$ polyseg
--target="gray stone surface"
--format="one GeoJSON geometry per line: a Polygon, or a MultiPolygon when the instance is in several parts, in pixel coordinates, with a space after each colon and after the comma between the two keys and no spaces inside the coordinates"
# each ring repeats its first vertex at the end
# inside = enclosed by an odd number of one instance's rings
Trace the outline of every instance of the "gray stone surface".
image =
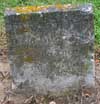
{"type": "Polygon", "coordinates": [[[92,5],[90,4],[85,4],[87,5],[83,5],[76,7],[68,9],[62,10],[54,8],[50,8],[47,10],[30,13],[17,13],[14,11],[6,11],[5,15],[6,29],[6,30],[8,34],[8,40],[9,46],[8,44],[9,52],[9,62],[11,67],[13,79],[13,84],[14,88],[18,88],[22,90],[24,89],[27,90],[34,91],[37,93],[47,94],[48,92],[56,94],[60,94],[70,88],[79,90],[81,84],[82,85],[89,87],[93,87],[94,85],[94,55],[93,48],[94,42],[93,21],[93,14],[92,5]]]}

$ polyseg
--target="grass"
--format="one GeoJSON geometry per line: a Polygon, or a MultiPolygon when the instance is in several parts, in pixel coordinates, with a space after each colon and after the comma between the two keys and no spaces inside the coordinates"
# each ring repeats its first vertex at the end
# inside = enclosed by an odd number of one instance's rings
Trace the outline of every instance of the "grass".
{"type": "Polygon", "coordinates": [[[99,19],[100,15],[100,0],[0,0],[0,25],[4,24],[4,12],[5,8],[13,7],[18,6],[33,5],[42,5],[53,4],[60,3],[64,4],[68,3],[75,4],[88,3],[92,2],[90,3],[93,3],[94,7],[94,11],[95,19],[94,24],[95,22],[95,36],[96,40],[95,38],[96,43],[100,45],[100,28],[99,30],[100,26],[100,17],[99,19]]]}
{"type": "Polygon", "coordinates": [[[100,15],[100,1],[98,0],[94,0],[93,5],[94,3],[94,7],[95,21],[95,27],[94,25],[95,29],[95,40],[98,45],[100,45],[100,17],[99,19],[100,15]]]}

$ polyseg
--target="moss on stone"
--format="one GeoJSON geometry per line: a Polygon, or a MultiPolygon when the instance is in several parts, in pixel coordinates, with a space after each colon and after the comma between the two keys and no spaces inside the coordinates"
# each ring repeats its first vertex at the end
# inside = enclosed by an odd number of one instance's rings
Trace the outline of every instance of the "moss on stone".
{"type": "Polygon", "coordinates": [[[27,62],[32,63],[33,62],[33,58],[30,56],[28,56],[24,58],[24,62],[27,62]]]}

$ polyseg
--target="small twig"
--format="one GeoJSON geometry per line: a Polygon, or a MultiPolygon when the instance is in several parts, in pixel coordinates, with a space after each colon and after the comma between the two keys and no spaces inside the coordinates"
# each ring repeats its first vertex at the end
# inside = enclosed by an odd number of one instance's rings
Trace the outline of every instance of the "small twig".
{"type": "Polygon", "coordinates": [[[29,97],[29,98],[24,101],[24,104],[31,104],[31,103],[33,99],[33,95],[29,97]]]}
{"type": "Polygon", "coordinates": [[[4,74],[2,74],[4,73],[0,71],[0,74],[2,77],[1,81],[3,81],[5,78],[4,74]]]}
{"type": "Polygon", "coordinates": [[[5,74],[2,72],[0,72],[0,73],[2,77],[1,81],[5,80],[6,79],[10,78],[10,74],[11,73],[7,72],[5,74]]]}

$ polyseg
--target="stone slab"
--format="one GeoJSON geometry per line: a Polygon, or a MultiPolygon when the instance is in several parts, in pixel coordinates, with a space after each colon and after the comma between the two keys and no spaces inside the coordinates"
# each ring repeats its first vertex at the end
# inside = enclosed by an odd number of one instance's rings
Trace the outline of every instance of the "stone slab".
{"type": "Polygon", "coordinates": [[[78,90],[82,84],[83,85],[89,87],[93,87],[94,85],[94,42],[93,19],[93,12],[92,5],[90,4],[86,4],[78,6],[74,7],[64,8],[63,9],[52,6],[48,8],[41,10],[32,12],[32,11],[28,12],[24,12],[23,10],[20,12],[16,10],[7,10],[5,13],[6,30],[8,34],[8,40],[9,46],[8,44],[9,54],[9,61],[11,68],[13,79],[13,84],[14,88],[17,88],[22,90],[25,89],[26,93],[29,89],[29,91],[33,91],[37,93],[47,94],[48,92],[54,94],[58,95],[64,92],[70,88],[78,90]]]}

